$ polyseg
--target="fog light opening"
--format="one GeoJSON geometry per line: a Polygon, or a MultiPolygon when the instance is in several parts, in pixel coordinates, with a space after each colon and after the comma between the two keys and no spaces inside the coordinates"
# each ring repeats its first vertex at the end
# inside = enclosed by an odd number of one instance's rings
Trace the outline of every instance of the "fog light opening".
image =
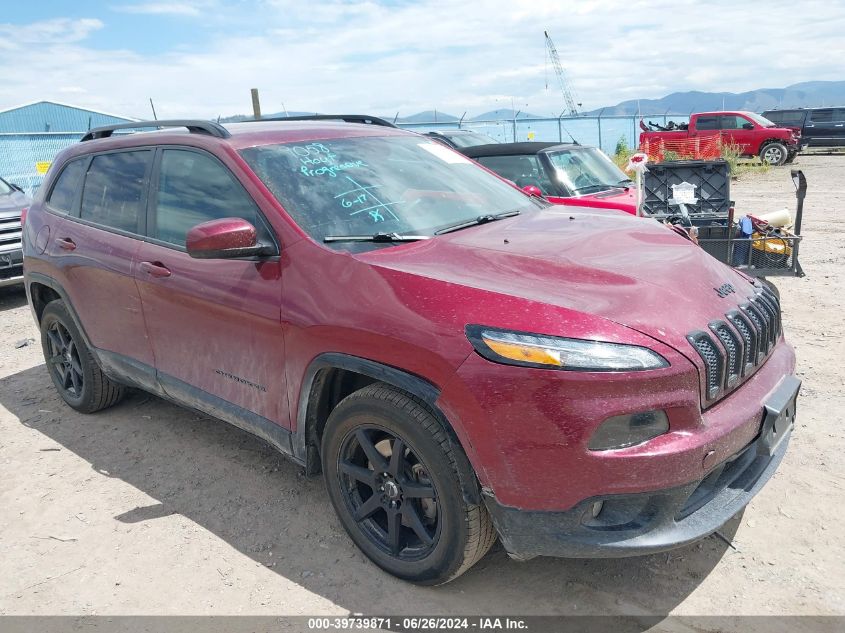
{"type": "Polygon", "coordinates": [[[653,410],[644,412],[614,416],[605,420],[595,431],[588,444],[588,448],[593,451],[617,450],[641,444],[667,432],[669,428],[668,418],[664,410],[653,410]]]}

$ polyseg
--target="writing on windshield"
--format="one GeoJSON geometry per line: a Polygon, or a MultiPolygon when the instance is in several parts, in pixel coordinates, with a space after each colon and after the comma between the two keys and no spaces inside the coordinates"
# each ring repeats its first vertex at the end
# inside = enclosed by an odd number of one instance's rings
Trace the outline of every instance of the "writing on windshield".
{"type": "Polygon", "coordinates": [[[419,136],[391,135],[386,137],[369,136],[320,140],[312,142],[258,146],[244,149],[239,152],[300,227],[318,242],[327,236],[369,234],[375,231],[400,234],[433,235],[437,229],[484,215],[493,215],[533,205],[527,197],[455,152],[435,142],[421,140],[419,136]]]}

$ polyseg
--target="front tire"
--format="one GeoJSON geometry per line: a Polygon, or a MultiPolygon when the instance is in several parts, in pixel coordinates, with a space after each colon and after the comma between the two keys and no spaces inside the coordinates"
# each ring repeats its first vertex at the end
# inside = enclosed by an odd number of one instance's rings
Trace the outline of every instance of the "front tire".
{"type": "Polygon", "coordinates": [[[62,399],[72,408],[83,413],[92,413],[116,404],[124,396],[125,388],[109,379],[100,369],[92,353],[85,343],[65,305],[61,300],[54,300],[47,305],[43,311],[40,324],[42,349],[49,373],[55,387],[62,399]]]}
{"type": "Polygon", "coordinates": [[[382,383],[374,383],[346,397],[330,414],[322,440],[322,464],[329,496],[342,524],[356,545],[378,566],[401,579],[424,585],[442,584],[459,576],[484,556],[496,539],[496,532],[484,505],[467,503],[463,496],[454,451],[461,449],[453,446],[445,430],[420,400],[382,383]]]}
{"type": "Polygon", "coordinates": [[[774,142],[766,145],[761,149],[760,158],[762,162],[777,166],[783,165],[786,161],[788,157],[788,151],[785,145],[781,143],[774,142]]]}

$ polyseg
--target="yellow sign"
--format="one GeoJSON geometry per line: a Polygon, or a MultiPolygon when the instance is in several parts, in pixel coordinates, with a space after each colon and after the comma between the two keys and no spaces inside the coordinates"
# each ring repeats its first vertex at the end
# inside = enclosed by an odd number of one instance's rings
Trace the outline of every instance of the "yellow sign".
{"type": "Polygon", "coordinates": [[[532,131],[527,134],[527,137],[529,141],[533,141],[535,137],[535,133],[532,131]]]}
{"type": "Polygon", "coordinates": [[[47,173],[51,164],[51,161],[39,161],[35,163],[36,171],[39,175],[43,175],[47,173]]]}

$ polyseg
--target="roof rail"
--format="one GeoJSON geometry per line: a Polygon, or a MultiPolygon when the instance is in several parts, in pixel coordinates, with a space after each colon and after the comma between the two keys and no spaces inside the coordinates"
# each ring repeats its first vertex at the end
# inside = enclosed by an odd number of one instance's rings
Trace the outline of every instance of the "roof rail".
{"type": "Polygon", "coordinates": [[[249,120],[254,122],[271,121],[297,121],[320,120],[329,120],[342,121],[348,123],[357,123],[396,128],[397,126],[387,120],[377,117],[366,115],[322,114],[317,114],[313,115],[302,115],[286,117],[278,117],[255,119],[249,120]]]}
{"type": "Polygon", "coordinates": [[[190,133],[210,135],[219,138],[227,138],[231,135],[224,127],[211,121],[201,120],[189,120],[164,120],[131,122],[98,127],[90,130],[81,138],[80,142],[111,137],[114,131],[123,129],[180,127],[186,127],[190,133]]]}

